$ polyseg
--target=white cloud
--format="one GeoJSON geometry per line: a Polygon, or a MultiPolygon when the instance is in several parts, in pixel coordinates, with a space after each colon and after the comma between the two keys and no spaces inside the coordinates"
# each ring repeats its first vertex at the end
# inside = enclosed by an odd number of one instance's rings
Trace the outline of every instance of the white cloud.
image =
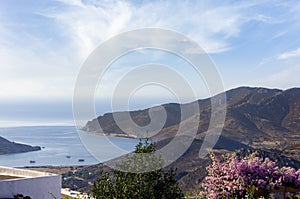
{"type": "Polygon", "coordinates": [[[64,50],[64,48],[57,50],[49,48],[49,43],[43,39],[27,36],[29,45],[21,44],[13,38],[11,39],[4,35],[11,35],[11,37],[18,35],[8,29],[2,29],[2,35],[0,32],[0,37],[8,39],[6,41],[0,43],[0,56],[1,60],[0,71],[1,69],[0,78],[0,96],[2,100],[8,99],[41,98],[45,99],[50,98],[70,98],[72,94],[73,83],[80,65],[75,63],[64,50]]]}
{"type": "Polygon", "coordinates": [[[300,81],[299,77],[300,71],[300,66],[298,65],[294,65],[296,66],[286,67],[287,68],[281,70],[278,72],[271,74],[265,76],[264,78],[256,80],[255,82],[252,82],[252,85],[254,85],[266,87],[279,88],[286,89],[291,88],[296,86],[294,85],[300,85],[300,81]]]}
{"type": "MultiPolygon", "coordinates": [[[[32,10],[22,10],[22,18],[15,21],[14,17],[0,20],[0,52],[1,66],[0,80],[1,90],[0,97],[16,98],[21,97],[36,97],[44,95],[45,89],[49,91],[49,96],[71,96],[75,79],[81,65],[90,53],[103,41],[121,32],[138,28],[153,27],[171,29],[185,34],[200,44],[208,53],[218,53],[230,50],[233,46],[230,39],[238,36],[246,23],[250,21],[259,21],[263,23],[274,20],[250,9],[256,6],[260,6],[260,2],[225,4],[218,5],[209,1],[144,1],[138,4],[130,1],[64,0],[55,0],[53,7],[48,7],[44,9],[36,10],[33,17],[32,10]],[[43,28],[51,25],[51,32],[43,28]]],[[[189,49],[189,53],[194,53],[193,49],[189,49]]]]}
{"type": "Polygon", "coordinates": [[[297,57],[300,57],[300,48],[295,49],[297,50],[293,50],[291,51],[285,52],[281,54],[277,57],[279,60],[283,60],[297,57]]]}
{"type": "Polygon", "coordinates": [[[104,2],[100,5],[95,5],[93,1],[89,1],[90,3],[85,4],[78,0],[58,0],[68,6],[68,11],[59,12],[59,11],[45,12],[41,14],[45,16],[55,20],[57,24],[60,28],[61,34],[67,35],[71,40],[71,45],[74,51],[79,56],[80,60],[84,60],[95,48],[98,45],[106,39],[118,33],[122,30],[126,29],[127,24],[130,24],[131,15],[133,11],[129,4],[126,2],[121,1],[111,2],[104,2]]]}
{"type": "Polygon", "coordinates": [[[300,83],[299,75],[300,73],[300,56],[294,56],[296,51],[296,50],[292,51],[281,54],[281,58],[279,60],[279,56],[274,56],[263,59],[257,67],[253,70],[248,72],[250,73],[249,77],[252,77],[248,85],[258,86],[263,87],[268,87],[286,89],[293,87],[299,87],[300,83]],[[289,59],[293,57],[295,59],[289,59]]]}
{"type": "Polygon", "coordinates": [[[162,1],[145,2],[142,4],[135,4],[125,1],[85,1],[85,4],[78,0],[58,0],[68,6],[70,6],[68,10],[63,12],[55,11],[51,13],[47,12],[43,14],[56,20],[61,26],[63,31],[72,38],[76,44],[75,46],[81,50],[80,55],[84,57],[89,54],[92,50],[104,40],[123,31],[146,27],[154,27],[170,29],[181,32],[189,36],[200,44],[208,53],[216,53],[226,51],[230,49],[231,45],[228,41],[229,38],[237,36],[244,23],[253,20],[266,22],[272,18],[260,14],[258,18],[255,12],[251,14],[247,13],[247,8],[257,5],[259,3],[225,5],[217,6],[207,2],[174,1],[170,2],[162,1]]]}

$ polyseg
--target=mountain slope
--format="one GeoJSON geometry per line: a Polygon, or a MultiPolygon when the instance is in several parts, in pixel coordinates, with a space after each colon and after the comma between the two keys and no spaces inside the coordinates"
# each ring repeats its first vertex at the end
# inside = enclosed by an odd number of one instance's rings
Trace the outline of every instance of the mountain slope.
{"type": "MultiPolygon", "coordinates": [[[[227,112],[226,119],[222,134],[226,137],[248,144],[251,143],[256,145],[265,144],[270,141],[275,141],[282,142],[293,139],[297,141],[300,137],[300,88],[295,88],[283,91],[278,89],[255,88],[245,87],[240,87],[226,92],[227,100],[227,112]]],[[[86,124],[83,130],[90,132],[99,132],[107,134],[134,134],[134,128],[127,119],[121,120],[125,127],[123,132],[115,122],[112,113],[108,113],[94,119],[86,124]]],[[[162,105],[165,109],[167,113],[167,119],[162,130],[156,136],[157,139],[165,139],[169,137],[173,137],[176,133],[180,123],[180,104],[171,103],[162,105]]],[[[198,103],[201,112],[200,114],[199,127],[196,133],[201,134],[207,131],[210,119],[211,109],[210,98],[201,100],[191,103],[198,103]]],[[[129,113],[136,124],[143,126],[150,122],[149,109],[144,110],[130,111],[129,113]]],[[[124,117],[129,112],[117,112],[116,115],[120,118],[124,117]]],[[[182,120],[187,123],[192,114],[182,120]]],[[[188,106],[187,103],[182,106],[188,106]]],[[[191,126],[190,128],[196,128],[191,126]]]]}
{"type": "MultiPolygon", "coordinates": [[[[226,92],[227,102],[226,108],[227,112],[224,127],[221,135],[214,147],[214,153],[221,154],[230,151],[240,150],[242,154],[251,151],[256,150],[265,157],[269,157],[277,161],[281,164],[300,168],[300,88],[296,88],[285,90],[261,88],[240,87],[226,92]]],[[[176,177],[184,191],[188,191],[194,185],[199,184],[206,174],[205,168],[210,162],[209,157],[199,158],[199,151],[201,147],[209,125],[211,112],[211,107],[210,98],[182,105],[188,107],[192,104],[199,104],[200,115],[199,126],[191,126],[191,121],[195,115],[188,115],[183,118],[182,123],[188,129],[196,130],[197,134],[191,145],[183,155],[168,167],[178,168],[176,177]]],[[[167,114],[167,120],[160,132],[153,137],[157,143],[157,148],[161,148],[167,145],[176,135],[181,117],[180,112],[180,104],[171,103],[162,105],[165,109],[167,114]]],[[[112,113],[108,113],[92,120],[87,123],[83,130],[97,133],[114,134],[116,133],[123,134],[127,133],[134,134],[133,128],[126,118],[122,122],[125,132],[120,129],[114,121],[112,113]]],[[[129,112],[133,121],[140,125],[146,125],[150,122],[149,109],[133,111],[129,112]]],[[[94,176],[85,180],[91,183],[99,176],[99,168],[110,169],[105,167],[106,163],[92,166],[83,169],[84,172],[91,172],[95,174],[94,176]]],[[[128,112],[118,112],[117,115],[120,118],[129,113],[128,112]]],[[[84,190],[88,190],[91,186],[80,186],[84,190]]],[[[185,144],[185,139],[183,138],[180,144],[185,144]]]]}

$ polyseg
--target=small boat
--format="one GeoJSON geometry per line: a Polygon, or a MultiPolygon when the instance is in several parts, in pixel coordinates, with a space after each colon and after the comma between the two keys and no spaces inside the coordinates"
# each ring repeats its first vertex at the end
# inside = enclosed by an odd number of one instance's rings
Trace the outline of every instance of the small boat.
{"type": "Polygon", "coordinates": [[[31,163],[35,163],[35,161],[33,160],[28,161],[31,163]]]}
{"type": "Polygon", "coordinates": [[[80,162],[84,162],[84,159],[79,159],[78,161],[80,162]]]}
{"type": "Polygon", "coordinates": [[[69,155],[67,155],[66,158],[71,158],[71,156],[69,155]]]}

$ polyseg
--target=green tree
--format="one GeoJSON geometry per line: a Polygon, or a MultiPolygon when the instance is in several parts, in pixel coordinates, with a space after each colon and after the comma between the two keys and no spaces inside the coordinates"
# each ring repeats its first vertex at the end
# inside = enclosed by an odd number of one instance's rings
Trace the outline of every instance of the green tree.
{"type": "MultiPolygon", "coordinates": [[[[185,198],[175,178],[175,171],[172,169],[164,170],[159,167],[152,167],[155,168],[160,168],[156,170],[148,172],[123,172],[124,168],[129,168],[129,167],[133,170],[138,169],[142,165],[149,164],[149,158],[147,162],[140,156],[135,156],[134,154],[151,153],[155,152],[155,144],[150,142],[148,138],[147,140],[142,140],[136,145],[135,150],[133,156],[131,156],[120,164],[118,165],[120,169],[114,169],[111,173],[107,172],[101,172],[101,176],[94,184],[94,186],[91,191],[92,195],[95,199],[165,199],[170,199],[185,198]]],[[[152,156],[150,163],[156,166],[163,165],[162,159],[152,156]]]]}

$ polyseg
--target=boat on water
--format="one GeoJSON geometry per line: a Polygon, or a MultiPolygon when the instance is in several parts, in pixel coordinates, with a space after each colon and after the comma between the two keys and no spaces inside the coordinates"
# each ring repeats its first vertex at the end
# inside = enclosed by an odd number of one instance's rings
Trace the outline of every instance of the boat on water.
{"type": "Polygon", "coordinates": [[[71,158],[71,156],[69,155],[67,155],[66,158],[71,158]]]}
{"type": "Polygon", "coordinates": [[[31,163],[35,163],[35,161],[33,160],[28,161],[31,163]]]}
{"type": "Polygon", "coordinates": [[[80,162],[84,162],[84,159],[79,159],[78,161],[80,162]]]}

